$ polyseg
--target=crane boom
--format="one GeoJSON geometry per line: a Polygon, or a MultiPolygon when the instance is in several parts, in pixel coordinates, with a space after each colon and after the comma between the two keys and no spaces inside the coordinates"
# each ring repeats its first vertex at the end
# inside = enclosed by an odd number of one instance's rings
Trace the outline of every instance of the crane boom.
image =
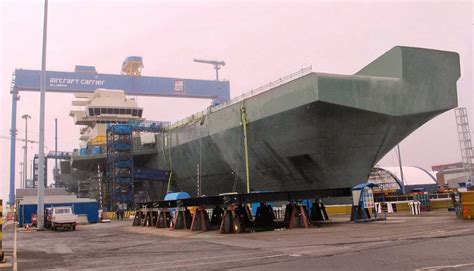
{"type": "Polygon", "coordinates": [[[210,60],[206,60],[194,59],[194,62],[209,64],[223,66],[225,66],[225,62],[223,61],[210,60]]]}
{"type": "Polygon", "coordinates": [[[214,65],[214,69],[216,70],[216,81],[219,81],[218,70],[222,67],[220,66],[225,66],[225,62],[223,61],[212,60],[208,60],[194,59],[194,62],[208,64],[214,65]]]}

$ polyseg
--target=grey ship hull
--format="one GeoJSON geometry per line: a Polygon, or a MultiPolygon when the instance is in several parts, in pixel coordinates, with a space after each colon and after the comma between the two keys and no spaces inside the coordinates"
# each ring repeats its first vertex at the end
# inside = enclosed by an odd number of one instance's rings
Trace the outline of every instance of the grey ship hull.
{"type": "Polygon", "coordinates": [[[199,184],[201,195],[214,195],[227,192],[246,192],[246,179],[244,147],[244,133],[241,118],[241,106],[247,111],[248,159],[251,191],[288,191],[347,188],[367,180],[370,170],[388,151],[417,128],[435,116],[457,106],[456,82],[459,77],[459,57],[456,53],[407,47],[395,47],[352,76],[312,73],[267,91],[215,111],[195,120],[157,135],[157,155],[148,161],[146,166],[156,168],[172,170],[172,190],[185,191],[197,195],[199,184]]]}

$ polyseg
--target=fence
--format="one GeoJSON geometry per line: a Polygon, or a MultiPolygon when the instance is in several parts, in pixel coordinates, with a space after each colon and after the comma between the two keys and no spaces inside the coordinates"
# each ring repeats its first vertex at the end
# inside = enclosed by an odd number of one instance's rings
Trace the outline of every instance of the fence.
{"type": "MultiPolygon", "coordinates": [[[[414,198],[413,194],[400,195],[396,194],[397,195],[389,195],[382,197],[374,197],[374,201],[376,202],[389,201],[409,201],[414,200],[414,198]]],[[[429,199],[450,199],[451,197],[451,193],[432,193],[434,194],[429,194],[429,199]]]]}
{"type": "Polygon", "coordinates": [[[4,262],[4,256],[2,240],[3,240],[3,202],[1,198],[0,200],[0,262],[4,262]]]}

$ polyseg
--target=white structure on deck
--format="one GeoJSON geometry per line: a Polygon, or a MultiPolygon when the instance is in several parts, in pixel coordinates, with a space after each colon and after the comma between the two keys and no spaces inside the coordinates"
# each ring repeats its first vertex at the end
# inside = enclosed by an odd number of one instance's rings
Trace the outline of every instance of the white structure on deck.
{"type": "Polygon", "coordinates": [[[92,93],[75,93],[75,97],[79,100],[73,100],[72,105],[80,108],[72,110],[69,115],[74,118],[75,125],[83,125],[80,131],[81,148],[87,147],[88,143],[94,145],[105,144],[105,136],[108,123],[126,123],[132,120],[139,121],[145,120],[142,116],[143,112],[143,108],[139,107],[135,99],[126,97],[124,91],[118,90],[109,90],[99,89],[92,93]]]}

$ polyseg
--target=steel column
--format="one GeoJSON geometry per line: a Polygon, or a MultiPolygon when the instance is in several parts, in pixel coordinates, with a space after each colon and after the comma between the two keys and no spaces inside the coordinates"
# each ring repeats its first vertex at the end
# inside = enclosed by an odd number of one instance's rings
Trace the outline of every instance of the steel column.
{"type": "Polygon", "coordinates": [[[23,160],[24,168],[23,172],[24,171],[21,188],[26,188],[27,179],[27,175],[28,169],[27,163],[28,157],[27,159],[28,151],[27,152],[28,144],[28,119],[32,117],[31,116],[27,114],[25,114],[21,117],[25,119],[25,136],[24,155],[24,162],[23,160]]]}
{"type": "Polygon", "coordinates": [[[16,132],[17,134],[16,125],[17,104],[18,98],[18,92],[14,87],[11,91],[12,97],[12,106],[11,123],[11,127],[10,134],[11,132],[10,153],[10,183],[9,198],[10,212],[13,212],[14,208],[13,207],[15,203],[15,165],[16,143],[16,132]]]}
{"type": "Polygon", "coordinates": [[[42,65],[40,83],[41,94],[40,95],[40,107],[39,130],[39,158],[38,165],[39,169],[38,184],[38,194],[37,217],[37,226],[38,230],[44,230],[44,188],[47,180],[45,180],[45,169],[44,140],[44,133],[45,111],[45,97],[46,75],[46,52],[47,30],[47,20],[48,4],[48,0],[45,0],[44,9],[43,41],[42,52],[42,65]]]}
{"type": "MultiPolygon", "coordinates": [[[[55,118],[55,151],[57,154],[58,150],[58,139],[57,135],[58,131],[57,118],[55,118]]],[[[56,156],[55,161],[55,169],[59,168],[58,167],[58,160],[56,156]]]]}

